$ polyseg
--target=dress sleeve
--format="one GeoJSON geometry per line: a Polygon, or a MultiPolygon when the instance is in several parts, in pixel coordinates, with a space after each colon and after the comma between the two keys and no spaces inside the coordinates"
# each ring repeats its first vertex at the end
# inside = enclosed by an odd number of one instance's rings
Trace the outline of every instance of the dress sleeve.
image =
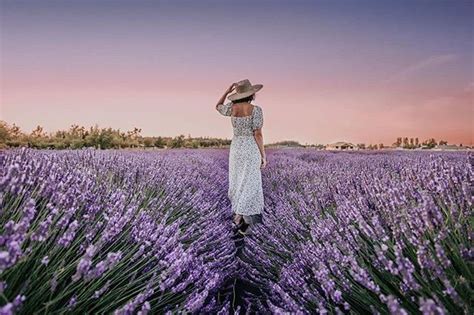
{"type": "Polygon", "coordinates": [[[252,129],[255,130],[263,127],[263,112],[260,106],[257,106],[254,108],[255,112],[252,119],[252,129]]]}
{"type": "Polygon", "coordinates": [[[225,104],[219,104],[217,107],[217,109],[222,115],[227,116],[231,116],[232,110],[232,102],[229,102],[225,104]]]}

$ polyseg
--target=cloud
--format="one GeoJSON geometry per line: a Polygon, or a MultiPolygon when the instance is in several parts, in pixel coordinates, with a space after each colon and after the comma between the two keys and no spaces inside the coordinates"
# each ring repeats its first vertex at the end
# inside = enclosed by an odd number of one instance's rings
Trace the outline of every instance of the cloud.
{"type": "Polygon", "coordinates": [[[455,54],[445,54],[441,55],[433,56],[410,65],[402,69],[391,76],[385,81],[386,83],[405,79],[425,69],[445,64],[454,61],[459,57],[455,54]]]}

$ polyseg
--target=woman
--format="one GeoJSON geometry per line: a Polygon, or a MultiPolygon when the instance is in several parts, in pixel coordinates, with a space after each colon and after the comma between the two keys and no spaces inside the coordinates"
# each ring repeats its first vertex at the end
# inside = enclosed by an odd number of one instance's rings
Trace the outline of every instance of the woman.
{"type": "Polygon", "coordinates": [[[217,103],[216,108],[222,115],[231,117],[231,121],[233,128],[233,135],[230,148],[229,157],[229,181],[228,196],[231,202],[234,215],[234,222],[242,234],[248,234],[251,226],[255,223],[261,222],[261,215],[264,205],[261,171],[267,164],[263,141],[262,127],[263,125],[263,113],[260,106],[250,104],[251,100],[255,100],[255,93],[264,86],[261,84],[252,85],[247,78],[231,85],[217,103]],[[227,95],[235,89],[235,93],[227,97],[231,102],[224,104],[227,95]]]}

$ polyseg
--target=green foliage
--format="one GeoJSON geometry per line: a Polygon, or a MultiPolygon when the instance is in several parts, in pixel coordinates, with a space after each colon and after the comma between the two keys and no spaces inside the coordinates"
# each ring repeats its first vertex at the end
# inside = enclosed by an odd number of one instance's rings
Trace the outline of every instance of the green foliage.
{"type": "Polygon", "coordinates": [[[7,140],[9,139],[10,135],[8,127],[6,123],[2,121],[0,121],[0,144],[6,144],[7,140]]]}
{"type": "Polygon", "coordinates": [[[178,136],[173,138],[170,142],[170,147],[173,148],[179,148],[184,146],[184,135],[180,135],[178,136]]]}
{"type": "Polygon", "coordinates": [[[284,141],[276,142],[272,145],[278,146],[295,147],[304,147],[299,142],[291,140],[286,140],[284,141]]]}
{"type": "Polygon", "coordinates": [[[402,137],[398,137],[394,143],[391,145],[394,147],[400,147],[406,149],[410,149],[423,148],[430,149],[434,148],[438,145],[446,145],[449,143],[448,142],[444,140],[440,140],[438,143],[435,138],[431,138],[424,140],[421,144],[418,137],[414,138],[402,137]]]}
{"type": "Polygon", "coordinates": [[[158,137],[154,140],[154,146],[158,148],[164,148],[166,144],[166,141],[160,136],[158,137]]]}
{"type": "Polygon", "coordinates": [[[195,137],[180,135],[175,137],[149,136],[141,136],[141,129],[135,128],[132,130],[123,132],[119,129],[107,128],[100,128],[96,125],[87,129],[86,127],[73,124],[68,130],[60,130],[50,133],[45,132],[42,126],[38,126],[29,134],[23,133],[18,126],[14,125],[10,126],[4,121],[0,121],[0,148],[27,147],[42,149],[79,149],[87,147],[91,147],[99,149],[143,148],[195,148],[218,147],[229,146],[232,140],[204,137],[195,137]]]}

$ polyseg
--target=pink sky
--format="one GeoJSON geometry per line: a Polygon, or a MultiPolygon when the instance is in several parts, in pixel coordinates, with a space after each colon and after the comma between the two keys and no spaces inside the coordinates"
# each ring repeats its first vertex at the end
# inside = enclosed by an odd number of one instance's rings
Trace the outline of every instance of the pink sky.
{"type": "Polygon", "coordinates": [[[1,78],[0,119],[19,125],[25,131],[31,131],[38,123],[48,131],[67,128],[72,124],[118,128],[125,130],[140,127],[143,135],[170,136],[183,135],[232,138],[230,119],[218,114],[213,107],[226,88],[233,82],[246,78],[264,85],[254,103],[262,107],[264,114],[264,141],[296,140],[302,143],[326,143],[343,141],[392,144],[398,136],[444,139],[451,143],[473,144],[473,109],[474,87],[472,39],[472,25],[467,22],[470,15],[455,9],[429,9],[422,18],[410,15],[409,8],[390,8],[372,6],[370,10],[352,10],[346,7],[325,5],[321,7],[285,6],[257,9],[244,21],[232,15],[233,7],[214,8],[212,19],[184,6],[152,10],[133,1],[127,7],[108,10],[104,1],[99,7],[21,6],[3,5],[1,28],[1,78]],[[445,14],[456,16],[458,20],[437,22],[436,16],[445,14]],[[372,12],[371,19],[360,20],[372,12]],[[272,17],[283,21],[277,24],[272,17]],[[402,26],[395,28],[402,19],[402,26]]]}

